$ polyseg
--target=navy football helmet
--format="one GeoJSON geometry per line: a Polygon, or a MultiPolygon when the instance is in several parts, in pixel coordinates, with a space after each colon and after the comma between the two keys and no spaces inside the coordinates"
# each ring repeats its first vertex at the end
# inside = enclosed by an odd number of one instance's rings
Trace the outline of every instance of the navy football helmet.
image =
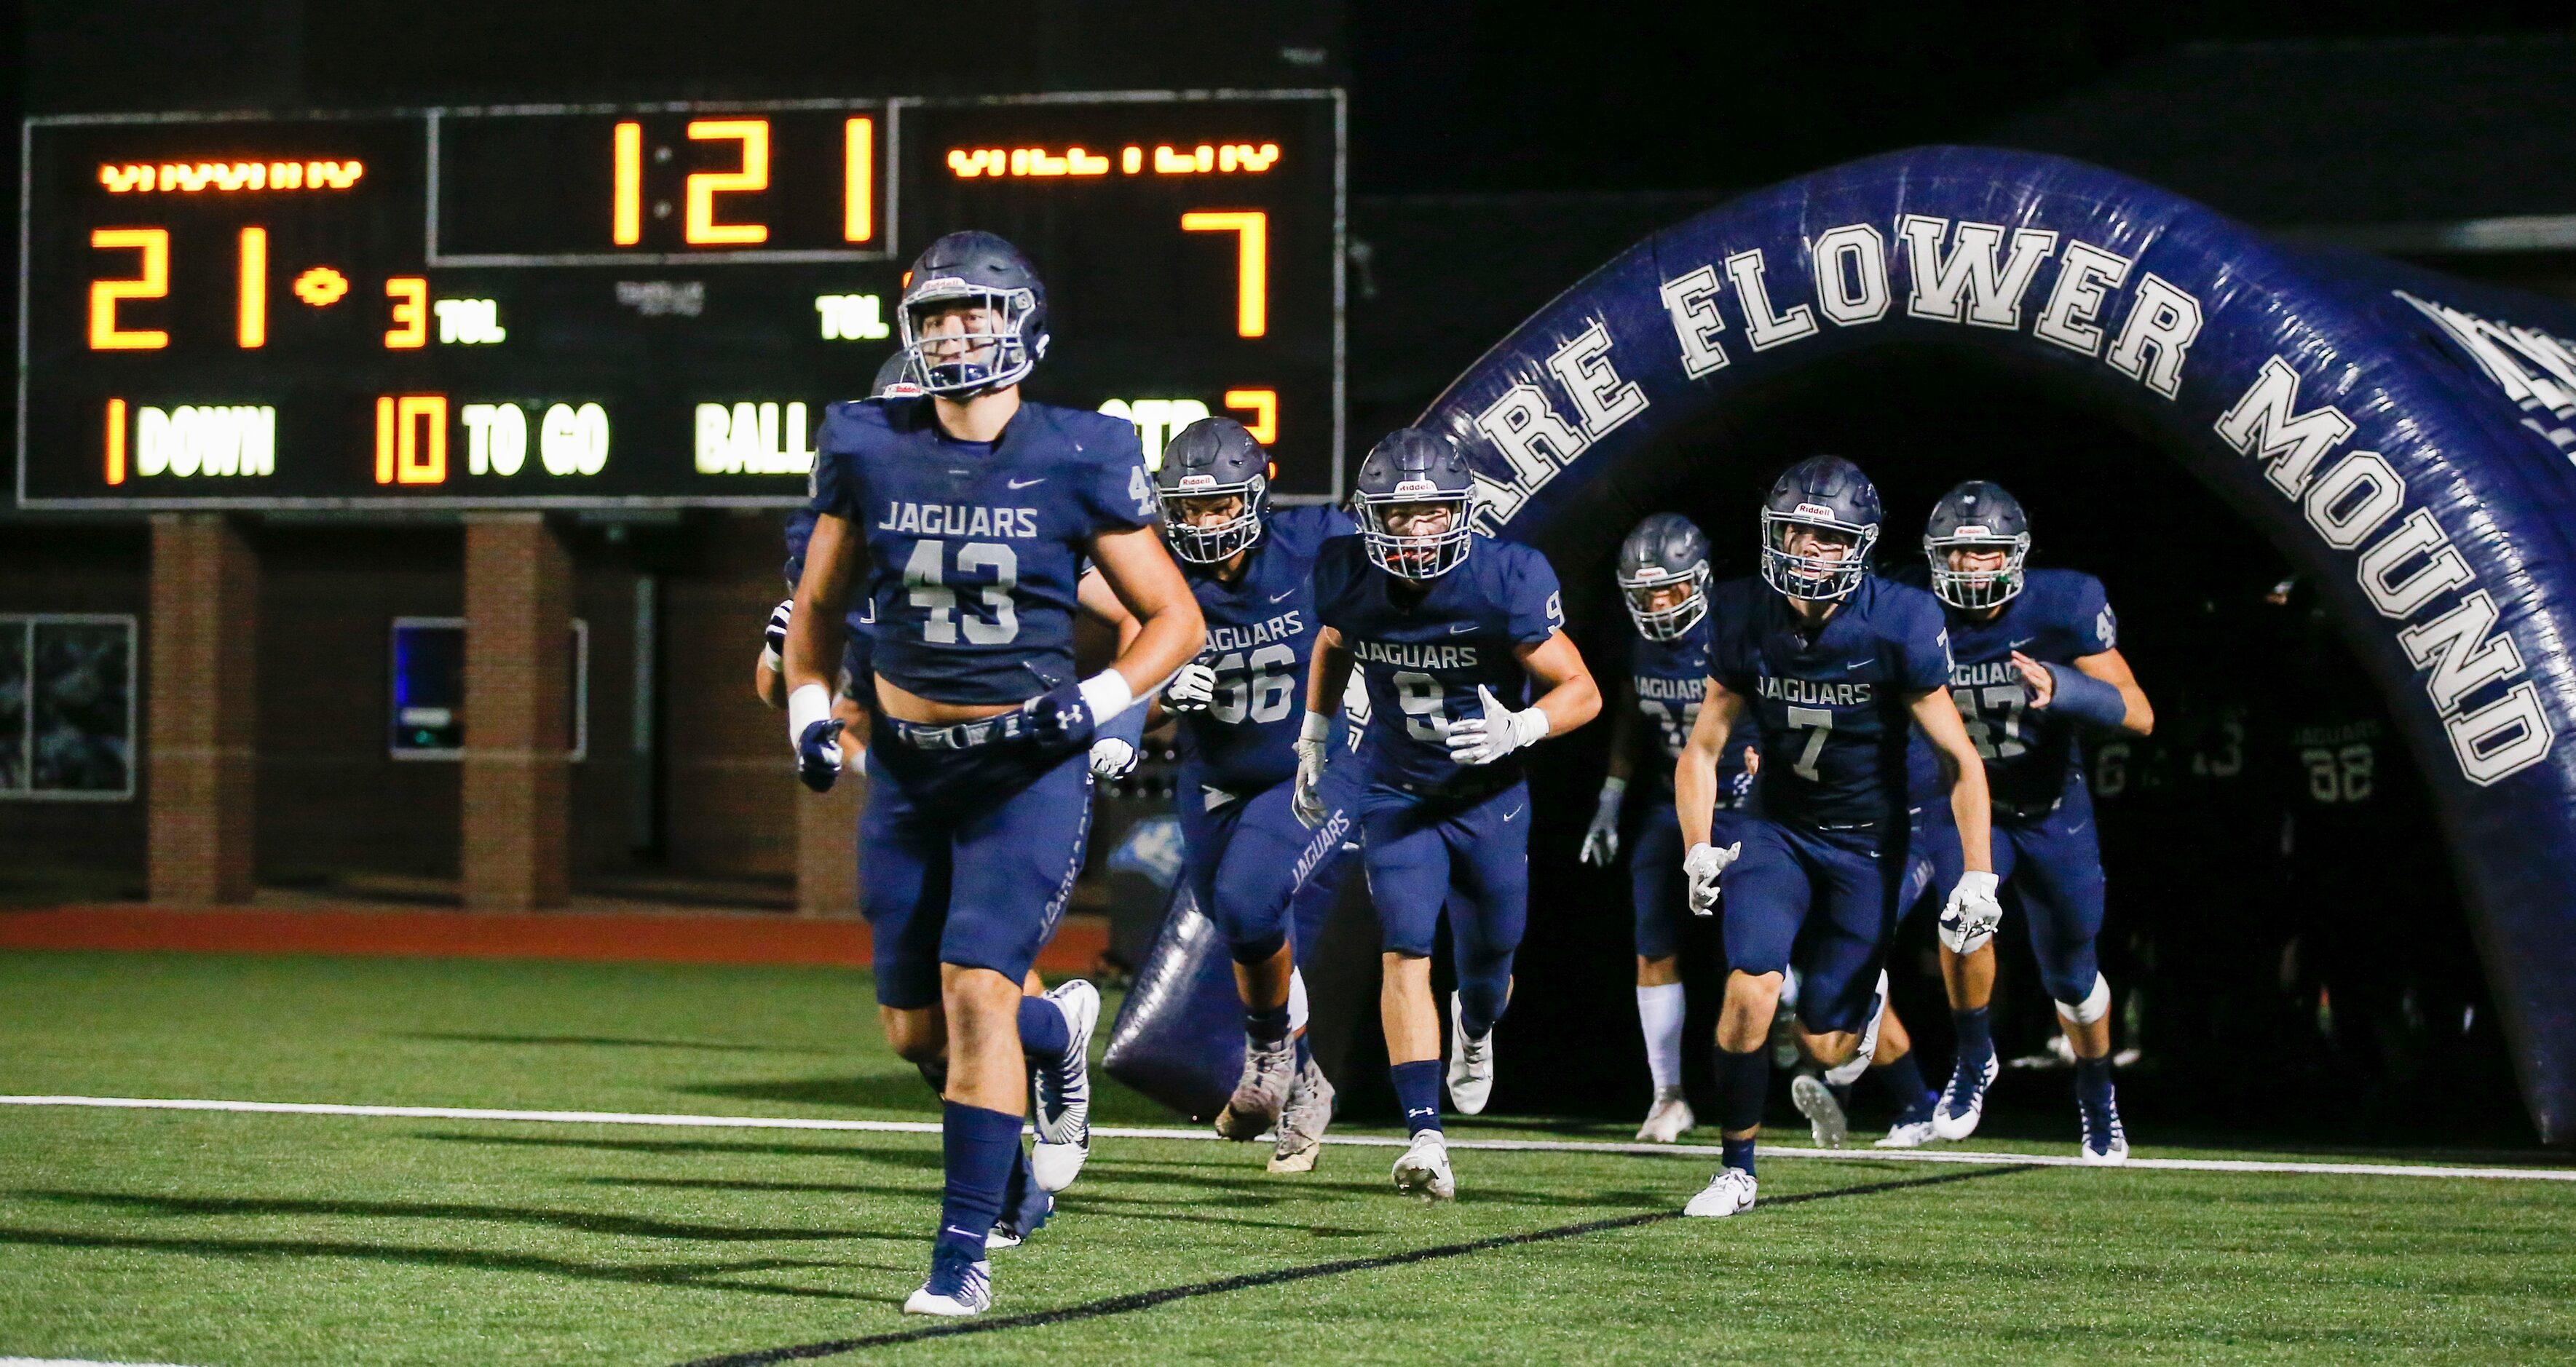
{"type": "Polygon", "coordinates": [[[1946,603],[1964,609],[1989,609],[2010,601],[2025,585],[2024,565],[2031,543],[2025,510],[2018,500],[2000,485],[1987,481],[1965,481],[1944,494],[1932,509],[1923,543],[1935,593],[1946,603]],[[2005,560],[1998,569],[1968,570],[1952,567],[1951,552],[2004,552],[2005,560]]]}
{"type": "Polygon", "coordinates": [[[1642,520],[1624,539],[1617,560],[1617,581],[1625,606],[1639,634],[1649,640],[1670,641],[1687,633],[1705,616],[1710,572],[1707,538],[1693,522],[1677,513],[1655,513],[1642,520]],[[1678,586],[1682,596],[1663,607],[1651,606],[1654,600],[1678,586]]]}
{"type": "Polygon", "coordinates": [[[1229,417],[1213,416],[1193,421],[1165,444],[1156,475],[1167,539],[1176,557],[1194,564],[1219,564],[1255,544],[1262,533],[1270,464],[1266,451],[1241,423],[1229,417]],[[1185,513],[1184,504],[1232,497],[1241,500],[1236,514],[1215,526],[1201,525],[1185,513]]]}
{"type": "Polygon", "coordinates": [[[1883,515],[1875,485],[1853,463],[1838,456],[1818,455],[1799,462],[1781,475],[1770,490],[1761,514],[1763,580],[1787,597],[1812,601],[1835,601],[1859,588],[1883,515]],[[1787,538],[1795,528],[1811,529],[1843,547],[1839,555],[1795,554],[1786,547],[1787,538]]]}
{"type": "Polygon", "coordinates": [[[897,313],[900,343],[909,361],[910,379],[927,393],[961,397],[1018,383],[1030,373],[1047,348],[1045,289],[1031,264],[1013,245],[995,234],[963,230],[938,238],[917,258],[907,276],[897,313]],[[991,309],[994,321],[978,330],[924,335],[925,320],[938,312],[962,307],[991,309]]]}
{"type": "Polygon", "coordinates": [[[1466,457],[1446,436],[1421,428],[1403,428],[1390,433],[1372,449],[1359,470],[1354,510],[1372,559],[1391,574],[1417,581],[1433,580],[1463,562],[1472,546],[1473,529],[1469,519],[1475,495],[1472,469],[1466,457]],[[1390,512],[1420,505],[1445,506],[1449,519],[1444,529],[1418,533],[1393,531],[1388,524],[1390,512]]]}

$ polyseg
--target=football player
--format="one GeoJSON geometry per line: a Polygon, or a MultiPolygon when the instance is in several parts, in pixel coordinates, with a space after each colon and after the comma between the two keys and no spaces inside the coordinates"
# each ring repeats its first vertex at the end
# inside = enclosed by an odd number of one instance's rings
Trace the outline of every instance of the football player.
{"type": "Polygon", "coordinates": [[[1529,546],[1478,538],[1469,521],[1475,488],[1468,460],[1444,435],[1409,427],[1380,440],[1359,469],[1356,499],[1361,535],[1327,542],[1315,568],[1315,593],[1321,620],[1298,747],[1295,807],[1310,827],[1326,821],[1325,762],[1333,722],[1354,664],[1363,677],[1372,722],[1357,756],[1366,783],[1357,800],[1368,886],[1381,923],[1384,972],[1380,1005],[1394,1086],[1412,1138],[1392,1169],[1397,1190],[1441,1201],[1456,1194],[1441,1118],[1440,1017],[1430,989],[1430,958],[1443,905],[1457,893],[1449,921],[1459,985],[1450,1002],[1449,1096],[1462,1113],[1482,1112],[1494,1079],[1493,1029],[1510,999],[1512,961],[1527,918],[1529,796],[1515,752],[1590,721],[1600,710],[1600,692],[1565,631],[1558,581],[1544,556],[1529,546]]]}
{"type": "Polygon", "coordinates": [[[1794,943],[1801,949],[1798,1017],[1820,1062],[1832,1068],[1872,1056],[1886,997],[1884,953],[1898,919],[1914,833],[1908,813],[1909,720],[1929,736],[1948,780],[1967,874],[1958,881],[1951,909],[1990,924],[1997,911],[1987,845],[1987,792],[1982,770],[1947,690],[1950,660],[1939,604],[1930,594],[1871,575],[1867,561],[1882,522],[1879,494],[1858,467],[1838,457],[1816,455],[1790,468],[1770,488],[1761,517],[1761,578],[1729,581],[1713,593],[1710,682],[1674,779],[1693,911],[1713,914],[1722,898],[1729,977],[1716,1037],[1723,1166],[1685,1208],[1690,1216],[1724,1217],[1752,1207],[1757,1193],[1755,1153],[1772,1065],[1766,1043],[1794,943]],[[1753,818],[1740,820],[1729,847],[1712,845],[1721,748],[1741,713],[1757,717],[1762,756],[1753,818]]]}
{"type": "Polygon", "coordinates": [[[1333,880],[1352,829],[1350,782],[1327,783],[1325,820],[1310,829],[1292,811],[1297,731],[1317,628],[1313,568],[1325,542],[1357,530],[1344,513],[1330,507],[1268,507],[1269,457],[1245,426],[1228,417],[1209,417],[1188,425],[1165,446],[1157,473],[1166,535],[1208,623],[1206,647],[1166,686],[1160,705],[1178,718],[1182,759],[1177,805],[1188,849],[1185,873],[1200,905],[1228,938],[1245,1015],[1246,1049],[1240,1081],[1215,1124],[1220,1136],[1246,1142],[1277,1125],[1271,1172],[1311,1171],[1332,1111],[1333,1091],[1306,1048],[1301,980],[1289,908],[1303,890],[1333,880]]]}
{"type": "MultiPolygon", "coordinates": [[[[1642,520],[1621,544],[1615,578],[1632,627],[1626,678],[1615,681],[1608,771],[1580,851],[1582,861],[1607,868],[1628,844],[1637,961],[1636,1002],[1654,1090],[1650,1111],[1636,1135],[1640,1141],[1673,1143],[1696,1123],[1681,1084],[1681,1046],[1687,1006],[1678,964],[1679,923],[1687,900],[1680,869],[1684,851],[1672,800],[1671,774],[1697,718],[1708,670],[1709,545],[1700,528],[1678,513],[1656,513],[1642,520]],[[1629,802],[1642,742],[1659,748],[1644,764],[1645,780],[1629,802]]],[[[1755,757],[1753,720],[1747,715],[1726,740],[1719,774],[1714,843],[1732,843],[1728,827],[1749,794],[1755,757]]]]}
{"type": "Polygon", "coordinates": [[[912,266],[897,323],[922,396],[830,405],[816,444],[812,506],[818,515],[788,632],[789,736],[808,786],[828,789],[842,762],[828,686],[852,589],[875,602],[875,694],[859,895],[872,929],[880,1011],[897,1052],[918,1063],[946,1054],[944,1200],[928,1280],[904,1303],[907,1313],[964,1316],[991,1306],[986,1238],[1000,1214],[1036,1063],[1034,1179],[1059,1191],[1077,1175],[1088,1148],[1087,1044],[1100,1006],[1096,989],[1079,980],[1027,998],[1021,984],[1058,919],[1082,861],[1094,778],[1086,757],[1098,733],[1199,651],[1203,633],[1199,609],[1157,534],[1161,511],[1132,425],[1097,413],[1022,402],[1018,387],[1047,349],[1044,287],[1024,256],[998,236],[970,231],[937,239],[912,266]],[[1087,554],[1142,627],[1108,670],[1077,679],[1071,654],[1078,565],[1087,554]]]}
{"type": "MultiPolygon", "coordinates": [[[[1995,874],[2017,888],[2044,986],[2074,1053],[2084,1162],[2116,1165],[2129,1155],[2111,1080],[2111,990],[2099,967],[2095,945],[2104,914],[2104,875],[2077,730],[2079,724],[2141,737],[2152,731],[2154,713],[2117,646],[2116,621],[2099,580],[2076,571],[2024,568],[2031,541],[2026,511],[2010,492],[1991,482],[1969,480],[1936,502],[1922,542],[1952,642],[1951,694],[1981,762],[1991,796],[1995,874]]],[[[1933,1134],[1953,1141],[1973,1134],[1998,1067],[1988,1014],[1995,972],[1992,924],[1956,917],[1946,907],[1939,928],[1941,961],[1959,1044],[1953,1073],[1932,1118],[1933,1134]]],[[[1945,894],[1961,881],[1962,867],[1937,805],[1928,822],[1937,885],[1945,894]]]]}

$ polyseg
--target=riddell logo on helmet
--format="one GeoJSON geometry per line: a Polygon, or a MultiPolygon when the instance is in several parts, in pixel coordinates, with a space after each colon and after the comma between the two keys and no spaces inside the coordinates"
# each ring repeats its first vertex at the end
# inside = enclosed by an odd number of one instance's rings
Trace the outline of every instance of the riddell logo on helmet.
{"type": "Polygon", "coordinates": [[[1802,518],[1812,517],[1827,520],[1836,520],[1836,514],[1831,508],[1810,503],[1801,502],[1796,506],[1795,515],[1802,518]]]}
{"type": "Polygon", "coordinates": [[[1953,536],[1962,538],[1990,537],[1992,534],[1989,528],[1980,524],[1964,524],[1955,529],[1953,536]]]}
{"type": "Polygon", "coordinates": [[[1391,492],[1398,496],[1422,494],[1434,494],[1440,492],[1435,482],[1421,479],[1399,481],[1391,492]]]}
{"type": "Polygon", "coordinates": [[[1182,490],[1188,490],[1204,488],[1213,488],[1217,482],[1213,476],[1202,474],[1184,475],[1179,481],[1178,488],[1182,490]]]}

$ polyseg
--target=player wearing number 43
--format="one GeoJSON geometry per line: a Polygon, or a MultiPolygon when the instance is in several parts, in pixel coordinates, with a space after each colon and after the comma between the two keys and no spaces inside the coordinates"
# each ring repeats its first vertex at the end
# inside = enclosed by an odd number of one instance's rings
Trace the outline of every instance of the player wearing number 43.
{"type": "Polygon", "coordinates": [[[1311,1171],[1332,1112],[1333,1090],[1310,1056],[1305,1038],[1304,995],[1289,907],[1309,885],[1329,886],[1352,832],[1353,783],[1344,764],[1323,788],[1324,817],[1310,828],[1291,810],[1304,691],[1318,627],[1314,583],[1315,561],[1327,541],[1357,530],[1343,513],[1327,507],[1268,508],[1269,457],[1248,430],[1230,418],[1210,417],[1187,426],[1165,446],[1157,473],[1167,536],[1209,626],[1206,649],[1174,677],[1160,703],[1178,718],[1183,760],[1177,805],[1187,844],[1185,875],[1196,898],[1228,939],[1247,1026],[1242,1078],[1215,1124],[1225,1138],[1250,1141],[1276,1125],[1271,1172],[1311,1171]]]}
{"type": "Polygon", "coordinates": [[[1873,576],[1867,562],[1882,520],[1878,492],[1858,468],[1840,457],[1816,456],[1794,466],[1773,484],[1761,515],[1761,579],[1731,581],[1714,591],[1706,696],[1674,776],[1692,909],[1710,915],[1722,903],[1729,974],[1716,1039],[1723,1166],[1685,1214],[1721,1217],[1752,1207],[1756,1194],[1755,1148],[1769,1083],[1768,1035],[1794,945],[1802,981],[1797,1011],[1819,1061],[1831,1069],[1872,1056],[1887,997],[1883,960],[1898,919],[1915,836],[1907,805],[1909,720],[1923,729],[1949,782],[1964,875],[1952,895],[1951,913],[1991,921],[1995,912],[1985,775],[1947,690],[1951,661],[1939,603],[1927,593],[1873,576]],[[1739,716],[1749,709],[1758,721],[1761,756],[1755,811],[1725,848],[1712,843],[1721,751],[1739,716]]]}
{"type": "Polygon", "coordinates": [[[1336,762],[1362,766],[1358,811],[1368,885],[1383,931],[1382,1015],[1395,1090],[1413,1139],[1392,1170],[1398,1190],[1441,1201],[1456,1194],[1441,1119],[1440,1014],[1430,991],[1430,958],[1439,919],[1447,903],[1459,985],[1450,1005],[1449,1096],[1462,1113],[1477,1114],[1487,1103],[1495,1071],[1493,1028],[1510,1000],[1512,961],[1527,917],[1529,796],[1515,752],[1590,721],[1601,707],[1598,689],[1563,626],[1559,583],[1544,557],[1531,547],[1479,538],[1469,524],[1475,484],[1466,457],[1438,432],[1401,428],[1378,443],[1359,469],[1355,502],[1362,535],[1327,542],[1315,567],[1315,594],[1323,626],[1309,678],[1294,797],[1299,816],[1313,826],[1327,819],[1325,752],[1351,669],[1361,671],[1372,721],[1360,752],[1336,762]],[[1541,693],[1525,706],[1533,680],[1541,693]]]}
{"type": "MultiPolygon", "coordinates": [[[[1657,513],[1639,522],[1620,547],[1615,578],[1634,631],[1628,650],[1628,675],[1616,682],[1608,772],[1580,852],[1584,862],[1608,867],[1626,844],[1629,850],[1637,962],[1637,1007],[1654,1090],[1650,1111],[1636,1135],[1640,1141],[1673,1143],[1696,1123],[1681,1084],[1681,1044],[1687,1005],[1677,960],[1680,923],[1686,905],[1681,830],[1672,800],[1671,774],[1699,714],[1708,668],[1710,570],[1707,539],[1698,527],[1677,513],[1657,513]],[[1635,777],[1642,750],[1643,778],[1635,777]]],[[[1720,763],[1713,844],[1733,843],[1732,823],[1749,796],[1757,732],[1749,714],[1726,740],[1720,763]]]]}
{"type": "Polygon", "coordinates": [[[789,736],[807,784],[827,789],[840,769],[839,722],[828,715],[846,608],[854,589],[873,601],[875,696],[859,896],[872,930],[880,1012],[896,1051],[918,1064],[946,1055],[943,1200],[927,1281],[904,1303],[906,1312],[964,1316],[990,1308],[993,1292],[986,1245],[1001,1213],[1032,1091],[1038,1143],[1028,1165],[1039,1186],[1060,1191],[1079,1171],[1089,1145],[1087,1049],[1100,1001],[1089,983],[1071,982],[1042,997],[1024,997],[1021,984],[1056,925],[1083,857],[1094,778],[1087,758],[1097,733],[1166,680],[1202,646],[1202,615],[1156,531],[1161,511],[1132,425],[1097,414],[1022,402],[1017,386],[1046,352],[1045,295],[1033,268],[1010,244],[987,233],[956,233],[934,242],[913,265],[898,311],[901,337],[922,395],[832,404],[817,436],[811,507],[817,516],[786,634],[789,736]],[[1079,564],[1087,553],[1140,628],[1106,671],[1076,679],[1071,646],[1079,564]]]}
{"type": "MultiPolygon", "coordinates": [[[[1934,590],[1944,604],[1955,663],[1949,684],[1991,788],[1995,873],[2018,891],[2040,972],[2075,1055],[2083,1161],[2110,1164],[2124,1162],[2129,1152],[2110,1077],[2110,989],[2098,966],[2095,943],[2104,915],[2104,876],[2077,731],[2078,723],[2143,736],[2154,725],[2150,705],[2117,647],[2116,620],[2098,579],[2070,570],[2024,569],[2032,538],[2023,505],[1998,484],[1971,480],[1952,489],[1934,506],[1923,542],[1934,590]]],[[[1959,1042],[1954,1072],[1931,1119],[1933,1136],[1963,1139],[1975,1130],[1998,1067],[1987,1016],[1995,976],[1994,924],[1945,912],[1939,928],[1942,966],[1959,1042]]],[[[1945,894],[1962,882],[1957,846],[1937,812],[1930,824],[1936,884],[1945,894]]]]}

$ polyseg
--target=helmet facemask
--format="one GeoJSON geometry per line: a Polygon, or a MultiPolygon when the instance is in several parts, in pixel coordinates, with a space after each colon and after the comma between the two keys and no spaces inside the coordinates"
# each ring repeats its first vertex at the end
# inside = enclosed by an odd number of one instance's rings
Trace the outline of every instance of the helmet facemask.
{"type": "Polygon", "coordinates": [[[1174,554],[1185,562],[1204,565],[1221,564],[1257,543],[1262,533],[1266,478],[1259,475],[1238,483],[1221,483],[1208,474],[1183,475],[1175,486],[1160,490],[1166,538],[1174,554]],[[1207,504],[1230,497],[1238,500],[1237,511],[1213,525],[1200,520],[1207,504]]]}
{"type": "Polygon", "coordinates": [[[1710,571],[1705,560],[1678,574],[1649,566],[1634,575],[1620,575],[1617,580],[1626,609],[1640,635],[1651,641],[1669,641],[1681,638],[1700,622],[1707,612],[1710,571]],[[1653,606],[1655,599],[1679,588],[1681,596],[1662,607],[1653,606]]]}
{"type": "Polygon", "coordinates": [[[1026,337],[1038,306],[1034,290],[998,290],[949,276],[918,283],[907,291],[897,312],[900,340],[908,360],[908,377],[928,393],[960,397],[1015,384],[1033,370],[1044,343],[1032,348],[1026,337]],[[956,327],[953,315],[962,310],[977,310],[969,325],[956,327]]]}
{"type": "Polygon", "coordinates": [[[1425,582],[1435,579],[1462,563],[1470,549],[1474,529],[1469,519],[1473,496],[1470,491],[1443,491],[1429,479],[1400,480],[1388,494],[1358,496],[1364,543],[1373,560],[1387,572],[1409,580],[1425,582]],[[1402,512],[1409,521],[1421,521],[1418,510],[1445,509],[1448,514],[1447,525],[1439,531],[1401,533],[1388,529],[1389,516],[1402,512]]]}
{"type": "Polygon", "coordinates": [[[1997,608],[2017,596],[2025,584],[2024,565],[2030,545],[2030,535],[2001,536],[1992,534],[1987,527],[1969,523],[1940,538],[1926,536],[1924,545],[1935,593],[1944,603],[1966,610],[1997,608]],[[1964,569],[1953,566],[1952,555],[1956,553],[2004,552],[2005,558],[2000,568],[1964,569]]]}
{"type": "Polygon", "coordinates": [[[1766,583],[1789,598],[1811,601],[1838,601],[1858,589],[1878,532],[1877,526],[1843,522],[1829,509],[1817,504],[1801,503],[1789,514],[1765,509],[1761,515],[1762,539],[1762,574],[1766,583]],[[1841,554],[1795,553],[1787,545],[1793,530],[1801,528],[1828,535],[1829,543],[1843,546],[1841,554]]]}

